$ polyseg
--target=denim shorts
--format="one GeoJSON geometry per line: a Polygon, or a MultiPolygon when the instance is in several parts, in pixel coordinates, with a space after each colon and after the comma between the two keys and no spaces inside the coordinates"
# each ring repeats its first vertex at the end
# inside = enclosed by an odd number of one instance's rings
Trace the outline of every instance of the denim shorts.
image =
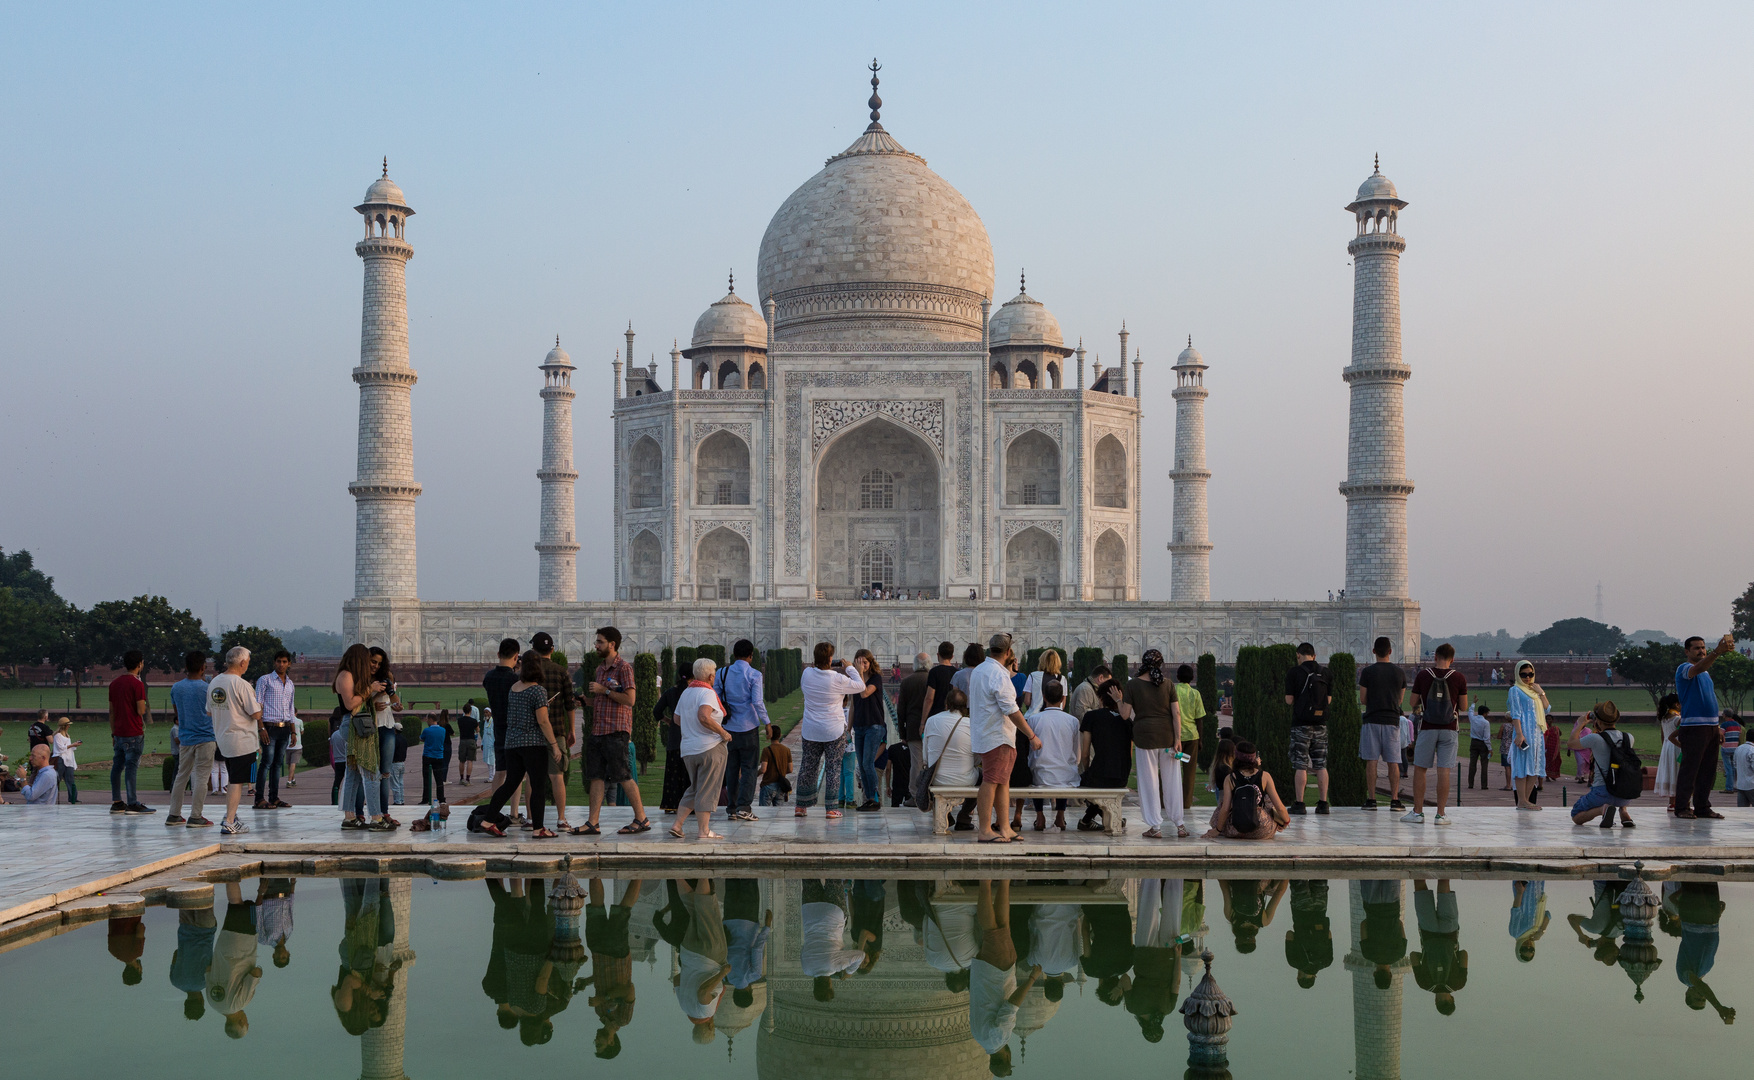
{"type": "Polygon", "coordinates": [[[1604,806],[1622,807],[1631,806],[1632,800],[1610,795],[1602,784],[1596,784],[1583,794],[1570,810],[1573,816],[1604,806]]]}
{"type": "Polygon", "coordinates": [[[1359,755],[1362,760],[1369,762],[1381,761],[1399,765],[1402,760],[1399,724],[1362,723],[1360,727],[1359,744],[1359,755]]]}
{"type": "Polygon", "coordinates": [[[1454,730],[1429,728],[1420,731],[1416,739],[1414,750],[1414,766],[1421,768],[1449,769],[1455,767],[1458,744],[1458,732],[1454,730]]]}

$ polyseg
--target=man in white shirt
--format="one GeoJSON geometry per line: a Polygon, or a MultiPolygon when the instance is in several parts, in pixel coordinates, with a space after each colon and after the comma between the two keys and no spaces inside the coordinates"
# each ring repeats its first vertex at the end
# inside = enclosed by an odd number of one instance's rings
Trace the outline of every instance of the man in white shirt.
{"type": "MultiPolygon", "coordinates": [[[[1065,685],[1056,676],[1043,681],[1044,708],[1029,719],[1041,746],[1029,756],[1036,786],[1075,787],[1081,782],[1078,764],[1081,736],[1080,721],[1062,709],[1065,685]]],[[[1035,827],[1037,831],[1045,830],[1044,800],[1037,798],[1032,801],[1036,812],[1035,827]]],[[[1066,827],[1064,812],[1068,801],[1062,798],[1056,800],[1055,827],[1063,831],[1066,827]]]]}
{"type": "Polygon", "coordinates": [[[1003,819],[1009,806],[1009,781],[1016,755],[1016,731],[1022,728],[1033,751],[1041,749],[1042,741],[1030,728],[1018,706],[1009,668],[1005,663],[1014,655],[1011,636],[1001,632],[991,636],[985,661],[973,670],[968,687],[972,749],[982,762],[982,777],[977,800],[977,840],[981,843],[1011,843],[1016,837],[1001,819],[998,831],[993,828],[993,810],[997,806],[1003,819]]]}
{"type": "Polygon", "coordinates": [[[847,949],[844,941],[848,920],[844,882],[839,881],[805,880],[802,885],[800,964],[804,973],[813,979],[813,996],[818,1003],[831,1001],[835,998],[832,979],[843,978],[863,965],[867,956],[861,947],[875,937],[869,930],[862,932],[857,948],[847,949]]]}
{"type": "Polygon", "coordinates": [[[295,685],[288,675],[293,657],[283,648],[275,654],[273,669],[256,680],[254,690],[262,710],[263,754],[258,771],[254,809],[288,808],[292,805],[279,799],[279,786],[296,720],[295,685]]]}
{"type": "Polygon", "coordinates": [[[262,710],[251,684],[242,676],[249,664],[250,652],[246,647],[237,646],[226,652],[224,672],[213,679],[207,686],[206,710],[212,721],[218,752],[224,762],[229,780],[226,815],[221,826],[222,835],[235,835],[248,831],[236,815],[258,749],[267,736],[261,723],[262,710]]]}
{"type": "Polygon", "coordinates": [[[959,993],[969,988],[970,969],[979,947],[975,906],[961,903],[935,904],[928,902],[928,909],[922,935],[925,959],[932,967],[945,975],[946,989],[952,993],[959,993]]]}
{"type": "Polygon", "coordinates": [[[1011,1074],[1011,1056],[1007,1040],[1015,1027],[1018,1009],[1041,975],[1041,967],[1032,967],[1026,982],[1019,988],[1016,977],[1017,957],[1009,926],[1009,881],[995,883],[984,880],[980,882],[976,910],[976,921],[981,937],[978,951],[970,969],[970,1035],[989,1055],[989,1070],[996,1078],[1011,1074]]]}

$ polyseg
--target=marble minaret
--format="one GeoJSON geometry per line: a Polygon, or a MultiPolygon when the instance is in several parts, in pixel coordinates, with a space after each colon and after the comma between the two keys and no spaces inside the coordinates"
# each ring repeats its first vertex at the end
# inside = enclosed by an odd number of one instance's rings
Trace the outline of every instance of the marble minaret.
{"type": "Polygon", "coordinates": [[[1168,475],[1174,481],[1172,541],[1167,547],[1172,554],[1171,601],[1206,601],[1210,599],[1209,561],[1212,547],[1208,535],[1207,483],[1211,475],[1206,466],[1204,406],[1209,391],[1203,386],[1204,363],[1200,353],[1192,347],[1190,336],[1188,347],[1180,353],[1175,364],[1176,386],[1172,394],[1176,402],[1175,467],[1168,475]]]}
{"type": "Polygon", "coordinates": [[[1376,965],[1363,955],[1364,898],[1366,888],[1378,892],[1392,892],[1399,904],[1404,896],[1404,886],[1400,880],[1364,882],[1352,879],[1348,884],[1350,921],[1352,946],[1342,962],[1352,977],[1355,1062],[1353,1072],[1354,1080],[1401,1080],[1403,982],[1411,969],[1411,961],[1404,955],[1389,967],[1387,988],[1378,988],[1376,965]]]}
{"type": "Polygon", "coordinates": [[[382,177],[371,184],[362,203],[355,208],[365,221],[365,238],[356,244],[356,253],[365,261],[360,362],[351,374],[359,389],[357,480],[348,486],[356,501],[355,598],[417,598],[415,504],[422,487],[413,480],[411,389],[418,377],[409,364],[406,267],[413,250],[404,237],[406,219],[414,214],[399,187],[387,178],[387,159],[382,177]]]}
{"type": "Polygon", "coordinates": [[[541,509],[539,539],[535,546],[539,554],[538,601],[574,602],[577,598],[576,555],[581,546],[575,540],[574,487],[578,474],[573,467],[572,403],[575,394],[569,383],[574,368],[567,353],[561,349],[557,335],[556,344],[540,366],[545,378],[540,395],[544,402],[543,449],[542,466],[537,475],[541,483],[541,509]]]}
{"type": "Polygon", "coordinates": [[[1399,258],[1406,245],[1397,228],[1398,211],[1408,205],[1378,168],[1359,188],[1357,199],[1345,208],[1355,214],[1358,235],[1347,245],[1356,267],[1351,362],[1342,375],[1350,387],[1348,475],[1340,490],[1347,500],[1346,587],[1348,598],[1408,598],[1406,503],[1414,487],[1405,475],[1404,384],[1411,374],[1402,357],[1399,258]]]}

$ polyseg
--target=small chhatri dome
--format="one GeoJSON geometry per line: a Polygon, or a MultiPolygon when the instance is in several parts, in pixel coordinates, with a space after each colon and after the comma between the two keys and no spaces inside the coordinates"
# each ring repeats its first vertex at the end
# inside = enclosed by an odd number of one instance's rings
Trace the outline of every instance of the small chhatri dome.
{"type": "Polygon", "coordinates": [[[1064,348],[1063,334],[1056,318],[1039,302],[1023,291],[1020,277],[1020,293],[1003,305],[990,319],[988,329],[990,347],[1032,345],[1064,348]]]}
{"type": "Polygon", "coordinates": [[[1179,367],[1196,366],[1204,367],[1203,356],[1192,346],[1191,334],[1188,339],[1188,346],[1178,355],[1175,366],[1179,367]]]}
{"type": "Polygon", "coordinates": [[[559,336],[556,336],[555,347],[548,352],[543,363],[542,367],[573,367],[570,357],[560,346],[559,336]]]}
{"type": "Polygon", "coordinates": [[[1373,174],[1365,180],[1358,190],[1357,200],[1362,201],[1374,199],[1398,199],[1397,192],[1392,182],[1380,172],[1380,155],[1375,159],[1373,174]]]}
{"type": "Polygon", "coordinates": [[[368,187],[362,205],[388,205],[408,210],[404,193],[387,175],[387,156],[383,163],[383,174],[368,187]]]}
{"type": "Polygon", "coordinates": [[[686,352],[708,347],[767,348],[767,324],[761,314],[751,305],[735,294],[733,277],[730,282],[731,288],[724,297],[710,306],[697,320],[691,338],[691,348],[686,352]]]}

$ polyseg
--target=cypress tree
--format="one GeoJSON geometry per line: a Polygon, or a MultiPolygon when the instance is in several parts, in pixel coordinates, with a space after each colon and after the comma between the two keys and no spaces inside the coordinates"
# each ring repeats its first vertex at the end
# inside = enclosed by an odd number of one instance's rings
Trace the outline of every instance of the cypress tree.
{"type": "Polygon", "coordinates": [[[1289,755],[1289,738],[1291,707],[1284,701],[1284,688],[1287,676],[1296,663],[1294,644],[1277,644],[1266,647],[1262,652],[1261,663],[1258,669],[1260,709],[1255,741],[1265,769],[1272,774],[1283,799],[1289,804],[1301,800],[1302,792],[1292,792],[1293,775],[1289,755]]]}
{"type": "Polygon", "coordinates": [[[657,680],[659,669],[658,659],[648,652],[637,653],[633,662],[635,682],[635,697],[633,709],[633,738],[636,750],[636,758],[642,769],[654,761],[659,727],[654,718],[654,709],[658,695],[657,680]]]}
{"type": "Polygon", "coordinates": [[[1352,653],[1340,652],[1332,655],[1327,664],[1332,688],[1332,698],[1328,714],[1328,764],[1330,776],[1330,802],[1339,805],[1360,805],[1366,797],[1363,764],[1359,756],[1361,713],[1357,690],[1357,663],[1352,653]]]}
{"type": "Polygon", "coordinates": [[[675,650],[676,674],[676,685],[685,685],[693,676],[692,671],[694,663],[700,654],[696,647],[685,645],[676,645],[675,650]]]}
{"type": "Polygon", "coordinates": [[[1198,765],[1201,770],[1209,769],[1216,752],[1218,711],[1219,705],[1215,655],[1206,652],[1197,659],[1195,686],[1201,697],[1206,714],[1200,724],[1200,751],[1198,765]]]}

